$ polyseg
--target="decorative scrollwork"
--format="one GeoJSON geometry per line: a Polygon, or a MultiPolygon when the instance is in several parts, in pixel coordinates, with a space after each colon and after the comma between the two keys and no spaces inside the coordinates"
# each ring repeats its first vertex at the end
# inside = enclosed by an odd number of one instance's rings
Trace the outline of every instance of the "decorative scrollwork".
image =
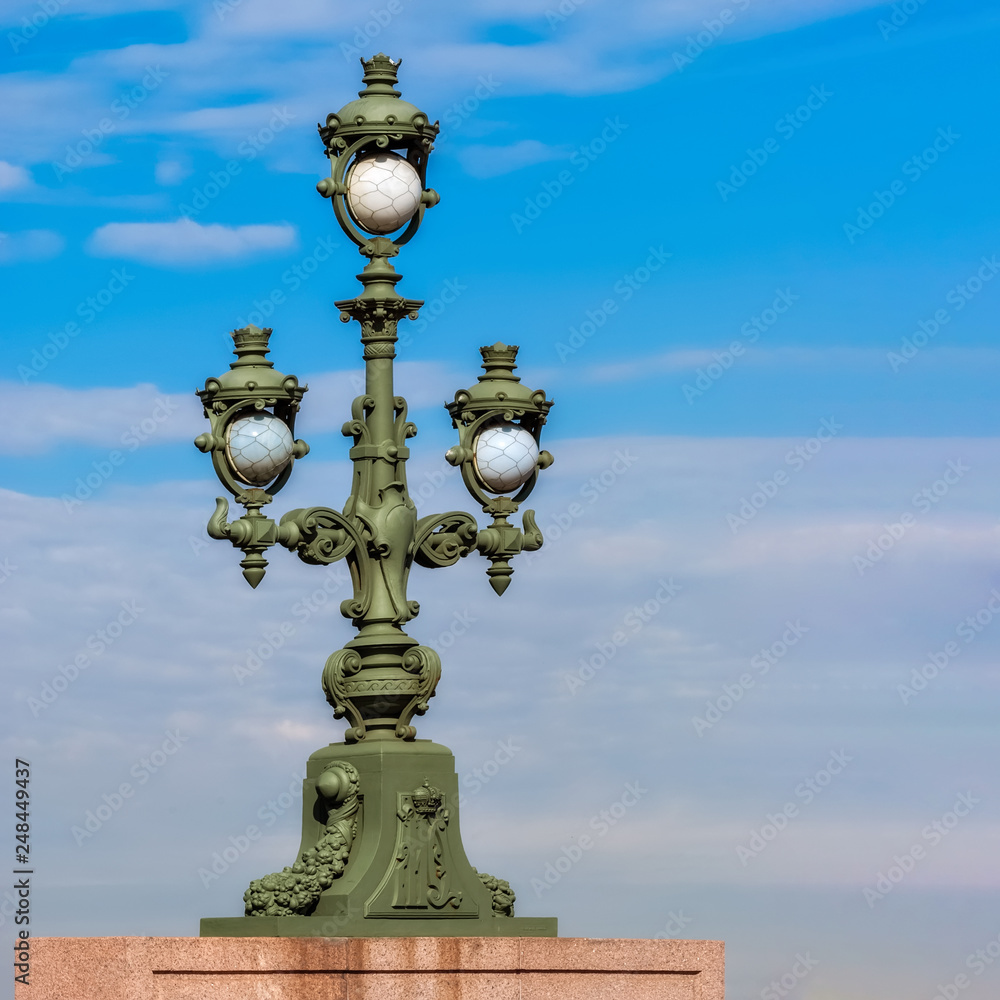
{"type": "Polygon", "coordinates": [[[394,423],[394,434],[397,445],[402,446],[407,439],[416,436],[417,428],[415,424],[407,420],[407,404],[405,398],[401,396],[394,396],[394,403],[395,418],[394,423]]]}
{"type": "Polygon", "coordinates": [[[360,711],[351,699],[347,687],[347,679],[355,675],[361,670],[362,664],[361,656],[354,650],[345,648],[335,652],[327,659],[322,676],[322,686],[328,702],[334,708],[334,717],[338,719],[348,716],[352,724],[345,732],[345,738],[348,742],[359,741],[364,738],[366,730],[364,719],[360,711]]]}
{"type": "MultiPolygon", "coordinates": [[[[362,395],[355,398],[352,403],[352,419],[344,423],[342,427],[342,434],[346,437],[353,437],[355,446],[362,442],[371,443],[370,432],[366,421],[367,415],[371,413],[375,405],[375,399],[369,395],[362,395]]],[[[346,319],[350,320],[350,315],[346,314],[346,319]]]]}
{"type": "Polygon", "coordinates": [[[466,555],[475,550],[478,528],[475,518],[465,512],[453,511],[444,514],[429,516],[418,520],[412,547],[414,561],[423,567],[433,568],[450,566],[466,555]]]}
{"type": "Polygon", "coordinates": [[[370,604],[371,592],[366,583],[369,574],[367,561],[361,554],[365,552],[367,543],[353,520],[330,508],[316,507],[290,511],[281,518],[278,534],[278,541],[297,552],[302,561],[316,565],[330,564],[344,558],[349,559],[354,587],[354,597],[341,603],[341,613],[355,621],[364,616],[370,604]]]}
{"type": "Polygon", "coordinates": [[[416,728],[409,724],[414,715],[423,715],[428,709],[429,699],[434,696],[435,690],[441,675],[441,662],[437,653],[429,647],[419,645],[408,649],[403,656],[402,667],[409,673],[417,675],[419,682],[417,690],[400,713],[394,735],[401,739],[410,740],[416,736],[416,728]]]}

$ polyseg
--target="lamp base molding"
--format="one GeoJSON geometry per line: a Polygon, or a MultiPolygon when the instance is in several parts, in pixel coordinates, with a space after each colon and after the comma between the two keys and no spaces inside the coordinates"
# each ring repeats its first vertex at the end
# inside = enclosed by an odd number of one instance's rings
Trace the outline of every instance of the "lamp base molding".
{"type": "Polygon", "coordinates": [[[473,869],[462,847],[459,824],[459,791],[454,757],[448,748],[427,740],[406,741],[376,736],[353,743],[335,743],[319,749],[309,759],[303,784],[302,840],[297,857],[286,869],[253,880],[244,898],[246,916],[203,918],[199,932],[205,937],[500,937],[557,936],[556,918],[513,916],[514,894],[506,880],[473,869]]]}

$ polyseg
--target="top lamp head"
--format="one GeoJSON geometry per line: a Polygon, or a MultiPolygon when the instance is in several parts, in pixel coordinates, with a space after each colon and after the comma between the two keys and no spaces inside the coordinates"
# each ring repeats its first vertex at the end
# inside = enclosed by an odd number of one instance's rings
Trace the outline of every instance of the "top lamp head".
{"type": "Polygon", "coordinates": [[[437,193],[425,188],[427,159],[440,126],[413,105],[403,100],[395,88],[400,61],[394,62],[382,53],[363,61],[365,86],[357,99],[344,106],[339,112],[328,115],[326,125],[318,128],[331,161],[331,175],[316,186],[321,195],[331,198],[335,214],[343,230],[360,247],[370,243],[372,236],[385,236],[403,230],[391,241],[398,246],[408,241],[419,227],[424,209],[438,203],[437,193]]]}

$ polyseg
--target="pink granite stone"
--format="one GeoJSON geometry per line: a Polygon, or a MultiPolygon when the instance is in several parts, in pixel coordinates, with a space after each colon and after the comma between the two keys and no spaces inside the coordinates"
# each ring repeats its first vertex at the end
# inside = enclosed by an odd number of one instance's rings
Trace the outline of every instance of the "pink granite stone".
{"type": "Polygon", "coordinates": [[[389,970],[393,971],[440,970],[516,970],[520,968],[520,939],[495,937],[441,937],[437,938],[363,938],[347,939],[348,968],[352,970],[389,970]]]}
{"type": "Polygon", "coordinates": [[[40,938],[32,941],[31,986],[17,986],[16,1000],[282,1000],[627,1000],[724,1000],[724,950],[722,942],[613,939],[504,938],[117,938],[79,939],[40,938]]]}
{"type": "Polygon", "coordinates": [[[611,1000],[701,1000],[696,990],[695,975],[645,975],[605,973],[582,974],[565,971],[560,973],[525,973],[521,978],[520,1000],[611,1000]]]}

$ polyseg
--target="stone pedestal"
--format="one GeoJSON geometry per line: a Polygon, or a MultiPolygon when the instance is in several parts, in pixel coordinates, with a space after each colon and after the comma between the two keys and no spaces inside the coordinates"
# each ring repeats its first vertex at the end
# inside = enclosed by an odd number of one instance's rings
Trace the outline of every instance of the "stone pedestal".
{"type": "Polygon", "coordinates": [[[467,859],[460,836],[458,779],[451,750],[428,740],[372,739],[353,744],[334,743],[311,755],[303,785],[302,839],[296,869],[325,872],[329,885],[321,892],[292,869],[252,882],[250,893],[255,916],[203,918],[200,928],[202,937],[430,937],[557,936],[556,918],[512,916],[512,894],[506,882],[478,874],[467,859]],[[324,866],[317,853],[336,848],[345,859],[324,866]]]}
{"type": "Polygon", "coordinates": [[[30,986],[17,986],[15,1000],[339,1000],[724,1000],[724,947],[722,942],[612,939],[564,939],[540,937],[278,938],[110,938],[41,938],[32,940],[30,986]]]}

